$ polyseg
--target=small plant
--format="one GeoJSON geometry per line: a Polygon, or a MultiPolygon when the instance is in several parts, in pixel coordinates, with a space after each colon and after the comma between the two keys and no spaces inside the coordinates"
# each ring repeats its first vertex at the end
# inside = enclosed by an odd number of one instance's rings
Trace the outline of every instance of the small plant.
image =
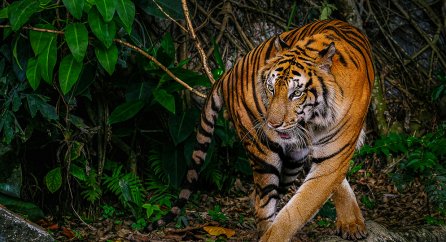
{"type": "Polygon", "coordinates": [[[116,210],[113,206],[106,204],[105,204],[101,206],[102,208],[102,217],[106,219],[111,218],[115,216],[116,210]]]}
{"type": "Polygon", "coordinates": [[[374,209],[376,205],[375,201],[368,196],[367,195],[364,195],[361,197],[361,201],[362,203],[366,208],[370,210],[374,209]]]}
{"type": "Polygon", "coordinates": [[[145,219],[143,218],[141,218],[136,221],[136,222],[132,224],[132,228],[139,231],[145,229],[143,228],[147,227],[147,223],[145,219]]]}
{"type": "Polygon", "coordinates": [[[141,182],[138,176],[132,173],[121,173],[122,166],[119,166],[113,169],[113,173],[112,176],[104,176],[104,184],[108,190],[117,195],[120,201],[126,208],[130,209],[133,214],[135,218],[139,218],[140,212],[143,202],[143,198],[144,190],[141,182]]]}
{"type": "MultiPolygon", "coordinates": [[[[387,157],[397,157],[399,161],[397,169],[393,174],[389,174],[392,180],[399,189],[403,189],[416,178],[421,181],[429,198],[430,203],[434,206],[437,211],[444,211],[446,207],[446,164],[444,163],[446,159],[446,123],[442,123],[432,132],[419,137],[402,134],[397,134],[393,133],[382,137],[376,140],[373,146],[366,145],[359,151],[358,155],[372,154],[383,155],[387,157]]],[[[365,206],[369,206],[373,205],[366,196],[361,199],[365,206]]]]}
{"type": "Polygon", "coordinates": [[[222,224],[224,224],[228,221],[228,217],[221,211],[221,207],[219,205],[215,205],[213,209],[209,210],[208,213],[212,220],[222,224]]]}
{"type": "Polygon", "coordinates": [[[435,101],[439,100],[442,97],[446,95],[446,74],[442,74],[437,76],[440,83],[432,92],[432,100],[435,101]]]}

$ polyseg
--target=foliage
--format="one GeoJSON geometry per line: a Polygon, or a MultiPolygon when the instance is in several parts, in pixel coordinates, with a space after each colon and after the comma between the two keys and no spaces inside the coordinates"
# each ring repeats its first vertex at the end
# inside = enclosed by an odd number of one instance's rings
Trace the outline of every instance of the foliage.
{"type": "MultiPolygon", "coordinates": [[[[417,177],[423,184],[431,202],[438,211],[446,211],[446,165],[444,162],[446,159],[446,150],[443,148],[446,147],[446,124],[442,123],[433,132],[418,136],[393,133],[380,138],[375,141],[373,146],[365,145],[359,152],[360,155],[369,154],[374,154],[383,155],[387,157],[397,157],[399,161],[398,168],[395,173],[391,174],[391,178],[400,189],[404,189],[406,185],[411,183],[417,177]]],[[[362,198],[363,204],[368,204],[372,207],[373,203],[368,197],[362,198]]]]}
{"type": "Polygon", "coordinates": [[[213,209],[209,210],[208,209],[208,213],[212,220],[220,223],[221,224],[225,224],[228,222],[229,218],[221,211],[221,207],[219,205],[215,205],[213,209]]]}
{"type": "MultiPolygon", "coordinates": [[[[26,151],[18,161],[26,159],[27,173],[24,178],[35,180],[38,188],[55,197],[72,199],[60,199],[64,204],[73,199],[79,204],[85,203],[66,191],[75,191],[89,203],[98,205],[105,194],[112,194],[138,218],[141,210],[146,209],[148,219],[154,219],[169,209],[186,172],[195,142],[195,125],[200,113],[183,88],[153,62],[131,51],[122,42],[139,47],[161,63],[171,72],[190,86],[210,87],[207,77],[198,72],[186,69],[190,59],[179,59],[177,38],[168,32],[160,34],[150,32],[144,20],[148,15],[161,19],[167,19],[165,13],[161,13],[158,6],[162,6],[167,14],[174,19],[184,19],[180,1],[81,0],[45,1],[21,0],[10,3],[3,0],[0,16],[1,32],[0,59],[0,135],[2,144],[16,146],[26,151]]],[[[239,160],[243,151],[239,149],[229,157],[229,149],[237,146],[234,132],[229,130],[229,123],[219,118],[216,137],[202,171],[206,180],[221,190],[232,184],[236,173],[246,173],[246,159],[239,160]],[[235,169],[224,162],[236,163],[235,169]]],[[[225,69],[218,44],[213,41],[215,64],[213,72],[217,79],[225,69]]],[[[109,207],[103,207],[103,216],[113,216],[114,210],[109,207]]]]}
{"type": "Polygon", "coordinates": [[[433,101],[437,101],[441,99],[444,96],[446,96],[446,74],[442,74],[437,76],[440,83],[437,87],[436,86],[432,92],[432,99],[433,101]]]}
{"type": "Polygon", "coordinates": [[[104,176],[104,184],[109,191],[116,195],[124,206],[125,207],[130,209],[135,217],[138,218],[140,215],[141,208],[143,203],[144,189],[140,180],[138,176],[132,173],[121,173],[122,167],[121,165],[113,170],[113,174],[110,176],[104,176]]]}

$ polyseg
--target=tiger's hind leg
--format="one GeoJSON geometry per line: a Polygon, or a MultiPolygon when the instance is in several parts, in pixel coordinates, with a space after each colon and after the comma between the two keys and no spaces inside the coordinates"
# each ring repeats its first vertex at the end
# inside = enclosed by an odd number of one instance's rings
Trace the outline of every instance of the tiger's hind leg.
{"type": "Polygon", "coordinates": [[[367,234],[363,216],[359,207],[357,203],[356,198],[351,187],[346,179],[344,179],[337,189],[333,193],[332,198],[335,204],[336,211],[337,217],[336,224],[337,234],[344,239],[351,239],[353,240],[365,238],[367,234]]]}

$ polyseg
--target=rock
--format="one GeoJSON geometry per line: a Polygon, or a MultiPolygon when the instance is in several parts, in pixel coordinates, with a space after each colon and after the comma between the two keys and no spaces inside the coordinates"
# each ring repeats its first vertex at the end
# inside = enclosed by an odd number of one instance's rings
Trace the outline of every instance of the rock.
{"type": "Polygon", "coordinates": [[[29,222],[0,205],[0,242],[31,241],[29,242],[35,241],[44,242],[51,241],[55,241],[46,231],[39,226],[33,223],[29,222]]]}
{"type": "MultiPolygon", "coordinates": [[[[379,224],[375,222],[371,221],[367,221],[366,224],[368,232],[368,238],[359,241],[370,242],[425,242],[423,241],[436,242],[445,241],[446,235],[446,226],[428,226],[430,225],[423,226],[402,228],[397,231],[391,231],[379,224]]],[[[349,242],[337,236],[325,236],[318,241],[326,242],[349,242]]]]}

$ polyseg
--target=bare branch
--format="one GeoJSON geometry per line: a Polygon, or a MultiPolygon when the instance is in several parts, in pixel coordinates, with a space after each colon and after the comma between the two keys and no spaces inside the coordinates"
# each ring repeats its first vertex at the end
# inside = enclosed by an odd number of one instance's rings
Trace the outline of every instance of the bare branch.
{"type": "Polygon", "coordinates": [[[202,62],[204,71],[208,77],[212,84],[215,83],[215,79],[214,79],[211,71],[207,63],[207,59],[206,54],[201,46],[201,44],[199,40],[196,35],[195,31],[192,25],[189,14],[189,9],[188,9],[186,0],[181,0],[184,14],[186,23],[187,26],[189,31],[188,31],[191,37],[194,42],[200,57],[201,61],[202,62]]]}

